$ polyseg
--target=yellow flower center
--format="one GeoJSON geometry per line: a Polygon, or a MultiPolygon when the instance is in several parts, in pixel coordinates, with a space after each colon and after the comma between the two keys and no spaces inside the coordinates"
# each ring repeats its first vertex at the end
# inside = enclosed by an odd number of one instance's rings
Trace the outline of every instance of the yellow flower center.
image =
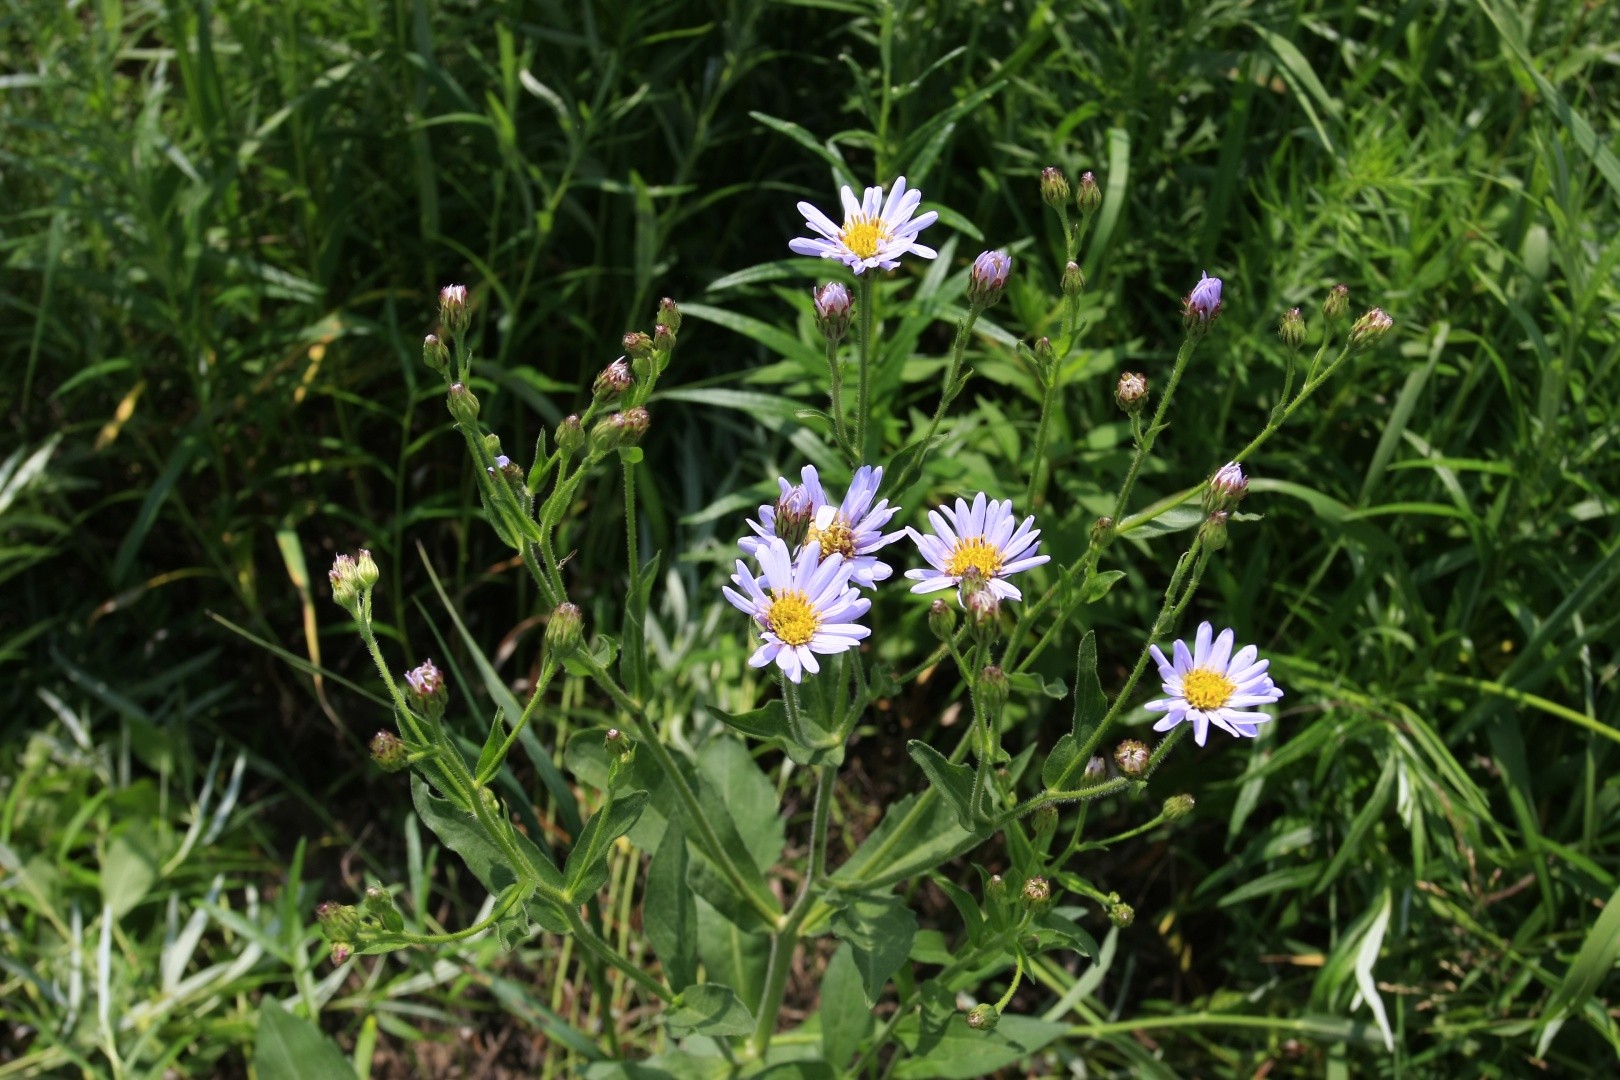
{"type": "Polygon", "coordinates": [[[967,537],[958,540],[946,565],[946,573],[953,576],[962,576],[970,570],[977,571],[982,578],[990,578],[996,576],[1002,568],[1003,560],[1001,552],[982,537],[967,537]]]}
{"type": "Polygon", "coordinates": [[[808,644],[819,626],[820,618],[805,592],[800,590],[773,591],[773,597],[765,618],[772,631],[786,644],[795,647],[808,644]]]}
{"type": "Polygon", "coordinates": [[[1223,707],[1231,697],[1236,687],[1233,682],[1218,672],[1204,668],[1198,668],[1188,673],[1183,680],[1183,696],[1190,706],[1199,710],[1208,711],[1223,707]]]}
{"type": "Polygon", "coordinates": [[[847,559],[855,556],[855,543],[851,526],[840,516],[836,516],[824,529],[812,524],[809,529],[807,537],[808,542],[819,543],[821,551],[821,558],[825,559],[836,551],[847,559]]]}
{"type": "Polygon", "coordinates": [[[845,246],[862,259],[872,258],[877,254],[880,243],[888,238],[887,228],[881,220],[856,215],[847,222],[841,234],[841,239],[845,246]]]}

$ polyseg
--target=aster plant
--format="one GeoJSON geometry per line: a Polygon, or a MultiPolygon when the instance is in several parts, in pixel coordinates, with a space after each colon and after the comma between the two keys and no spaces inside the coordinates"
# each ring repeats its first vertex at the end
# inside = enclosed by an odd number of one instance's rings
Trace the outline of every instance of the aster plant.
{"type": "MultiPolygon", "coordinates": [[[[531,581],[545,628],[522,702],[461,633],[497,709],[486,727],[460,715],[470,701],[430,659],[402,672],[374,632],[372,598],[381,574],[371,555],[339,556],[331,571],[332,596],[353,623],[387,689],[391,723],[370,744],[381,769],[408,773],[415,811],[489,891],[481,916],[463,929],[429,933],[421,916],[406,919],[380,884],[358,905],[329,902],[318,911],[337,964],[407,947],[446,948],[486,932],[513,946],[539,931],[573,937],[586,981],[599,988],[608,974],[657,1010],[668,1036],[671,1069],[725,1059],[739,1076],[818,1055],[827,1074],[865,1075],[907,1053],[928,1076],[949,1028],[1027,1054],[1003,1020],[1026,973],[1047,952],[1097,956],[1093,931],[1126,932],[1136,913],[1080,856],[1188,817],[1194,797],[1172,791],[1144,821],[1110,837],[1088,832],[1087,807],[1103,797],[1127,808],[1149,796],[1155,771],[1190,730],[1195,753],[1220,753],[1219,740],[1259,740],[1275,729],[1281,690],[1257,644],[1235,644],[1268,628],[1199,623],[1189,643],[1178,634],[1211,562],[1241,524],[1251,463],[1279,427],[1352,356],[1378,344],[1394,321],[1377,307],[1350,324],[1347,289],[1328,292],[1319,347],[1307,357],[1308,329],[1298,307],[1282,316],[1283,390],[1262,430],[1172,495],[1143,503],[1135,491],[1197,352],[1220,339],[1226,284],[1203,269],[1180,300],[1182,339],[1168,364],[1146,355],[1100,390],[1121,407],[1130,455],[1104,513],[1077,529],[1052,529],[1047,457],[1089,325],[1081,255],[1104,191],[1089,171],[1075,183],[1054,167],[1028,191],[1057,217],[1051,311],[1017,346],[1040,408],[1025,469],[978,490],[954,490],[927,462],[966,444],[950,410],[973,376],[965,362],[982,319],[1021,283],[1011,244],[954,266],[960,318],[914,429],[897,438],[897,403],[872,400],[880,299],[902,290],[916,261],[947,260],[918,238],[940,218],[905,177],[840,194],[841,222],[800,201],[809,236],[787,240],[789,251],[836,270],[800,300],[827,353],[828,404],[817,461],[760,483],[757,513],[739,522],[728,583],[716,583],[727,616],[705,624],[713,697],[699,710],[676,694],[682,672],[659,668],[647,629],[663,553],[642,554],[641,447],[682,326],[678,305],[663,300],[650,331],[626,334],[571,413],[522,456],[488,428],[472,382],[476,291],[447,286],[422,357],[439,376],[489,524],[531,581]],[[850,852],[829,843],[852,746],[887,737],[873,719],[907,700],[943,700],[967,722],[906,743],[905,793],[850,852]],[[1122,539],[1154,551],[1183,536],[1150,625],[1100,643],[1087,611],[1126,576],[1104,560],[1122,539]],[[569,563],[582,503],[610,489],[623,496],[625,576],[612,596],[577,580],[569,563]],[[927,878],[947,895],[962,923],[935,948],[918,950],[918,921],[894,887],[927,878]],[[825,971],[818,1025],[788,1048],[778,1039],[790,970],[825,971]],[[648,855],[636,932],[606,936],[597,902],[613,875],[633,882],[641,862],[648,855]],[[559,703],[589,697],[602,723],[557,748],[559,703]],[[1069,730],[1042,745],[1026,723],[1065,699],[1069,730]],[[1078,636],[1072,683],[1049,676],[1048,650],[1078,636]],[[800,860],[779,859],[794,807],[807,810],[800,860]],[[858,377],[853,411],[843,399],[843,348],[852,328],[858,377]],[[545,799],[520,783],[511,756],[521,743],[545,799]],[[974,874],[946,873],[983,848],[994,852],[974,874]],[[1162,695],[1145,701],[1138,684],[1153,665],[1162,695]],[[743,661],[726,661],[726,642],[748,645],[743,661]]],[[[1021,331],[989,326],[1000,341],[1021,331]]]]}

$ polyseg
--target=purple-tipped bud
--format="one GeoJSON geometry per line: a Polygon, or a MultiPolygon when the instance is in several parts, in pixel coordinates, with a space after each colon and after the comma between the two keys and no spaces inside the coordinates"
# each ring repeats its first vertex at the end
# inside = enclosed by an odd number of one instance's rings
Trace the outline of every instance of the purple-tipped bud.
{"type": "Polygon", "coordinates": [[[1349,301],[1349,287],[1341,283],[1333,286],[1323,304],[1323,314],[1330,322],[1339,320],[1347,316],[1349,301]]]}
{"type": "Polygon", "coordinates": [[[957,617],[956,610],[943,599],[936,599],[930,605],[927,618],[930,631],[942,642],[950,640],[955,632],[957,617]]]}
{"type": "Polygon", "coordinates": [[[330,946],[329,954],[331,962],[335,965],[339,966],[346,962],[352,955],[352,946],[346,942],[333,942],[330,946]]]}
{"type": "Polygon", "coordinates": [[[1168,821],[1176,821],[1186,817],[1191,813],[1195,805],[1195,799],[1189,794],[1179,794],[1165,800],[1162,811],[1163,817],[1168,821]]]}
{"type": "Polygon", "coordinates": [[[1062,209],[1066,204],[1070,196],[1070,184],[1065,174],[1057,167],[1047,167],[1042,170],[1040,177],[1040,189],[1043,200],[1049,206],[1055,209],[1062,209]]]}
{"type": "Polygon", "coordinates": [[[1230,462],[1223,466],[1210,478],[1204,494],[1204,506],[1206,511],[1229,510],[1236,506],[1245,496],[1249,486],[1249,479],[1237,462],[1230,462]]]}
{"type": "Polygon", "coordinates": [[[1089,760],[1082,774],[1082,780],[1085,786],[1091,786],[1102,782],[1107,777],[1107,765],[1105,759],[1100,756],[1093,756],[1089,760]]]}
{"type": "Polygon", "coordinates": [[[447,375],[449,367],[449,349],[436,335],[430,334],[424,338],[423,347],[423,361],[431,368],[442,375],[447,375]]]}
{"type": "Polygon", "coordinates": [[[331,900],[319,904],[316,910],[317,919],[329,939],[334,942],[352,942],[360,929],[360,913],[357,907],[335,903],[331,900]]]}
{"type": "Polygon", "coordinates": [[[1010,687],[1007,675],[1000,666],[991,664],[984,667],[980,673],[977,687],[982,704],[991,718],[999,716],[1009,697],[1010,687]]]}
{"type": "Polygon", "coordinates": [[[572,457],[585,443],[585,434],[578,414],[570,414],[560,422],[554,434],[554,440],[565,458],[572,457]]]}
{"type": "Polygon", "coordinates": [[[1116,385],[1116,401],[1119,407],[1129,415],[1136,415],[1145,407],[1149,391],[1147,378],[1144,373],[1124,372],[1120,376],[1116,385]]]}
{"type": "Polygon", "coordinates": [[[666,355],[672,351],[676,342],[676,337],[672,328],[666,324],[660,323],[655,325],[652,343],[654,351],[666,355]]]}
{"type": "Polygon", "coordinates": [[[395,772],[403,770],[408,764],[408,748],[393,732],[379,731],[370,742],[370,750],[373,761],[386,772],[395,772]]]}
{"type": "Polygon", "coordinates": [[[1048,337],[1043,336],[1036,341],[1033,349],[1037,369],[1043,379],[1050,379],[1056,370],[1058,360],[1053,345],[1048,337]]]}
{"type": "Polygon", "coordinates": [[[1051,888],[1049,882],[1044,877],[1036,875],[1025,881],[1022,891],[1022,898],[1032,906],[1040,906],[1046,904],[1051,898],[1051,888]]]}
{"type": "Polygon", "coordinates": [[[1207,331],[1209,323],[1219,316],[1222,304],[1222,280],[1202,273],[1200,280],[1183,300],[1184,324],[1191,335],[1201,335],[1207,331]]]}
{"type": "Polygon", "coordinates": [[[994,1004],[985,1003],[975,1006],[967,1012],[964,1019],[967,1026],[976,1031],[989,1032],[994,1030],[999,1021],[1000,1013],[994,1004]]]}
{"type": "Polygon", "coordinates": [[[447,684],[440,671],[429,658],[422,664],[406,673],[407,698],[428,718],[436,720],[443,714],[448,696],[447,684]]]}
{"type": "Polygon", "coordinates": [[[479,401],[463,383],[457,382],[450,386],[447,393],[447,403],[449,411],[458,424],[475,428],[480,410],[479,401]]]}
{"type": "Polygon", "coordinates": [[[1082,174],[1076,196],[1078,206],[1082,213],[1088,216],[1095,213],[1100,207],[1102,203],[1102,193],[1092,173],[1088,171],[1082,174]]]}
{"type": "Polygon", "coordinates": [[[970,304],[980,309],[988,308],[998,302],[1003,294],[1012,266],[1012,256],[1000,251],[985,251],[976,258],[970,271],[968,294],[970,304]]]}
{"type": "Polygon", "coordinates": [[[576,605],[565,601],[555,609],[546,627],[545,640],[548,648],[556,657],[561,658],[571,654],[580,646],[583,634],[582,630],[583,620],[581,611],[576,605]]]}
{"type": "Polygon", "coordinates": [[[1122,929],[1128,927],[1134,922],[1135,914],[1134,909],[1131,905],[1120,902],[1111,905],[1108,912],[1108,916],[1111,924],[1122,929]]]}
{"type": "Polygon", "coordinates": [[[1071,261],[1066,264],[1060,280],[1061,290],[1064,296],[1073,298],[1081,294],[1085,289],[1087,282],[1083,271],[1077,263],[1071,261]]]}
{"type": "Polygon", "coordinates": [[[591,433],[591,446],[593,453],[606,453],[622,446],[633,446],[645,432],[650,422],[650,416],[644,408],[637,407],[632,409],[610,414],[594,426],[591,433]]]}
{"type": "Polygon", "coordinates": [[[1113,518],[1105,515],[1095,520],[1090,531],[1090,538],[1092,545],[1100,549],[1105,547],[1111,542],[1115,535],[1115,522],[1113,518]]]}
{"type": "Polygon", "coordinates": [[[675,300],[665,296],[660,302],[656,319],[656,323],[667,327],[671,334],[677,334],[681,326],[682,318],[675,300]]]}
{"type": "Polygon", "coordinates": [[[622,344],[625,354],[637,359],[643,359],[651,355],[653,348],[653,339],[643,332],[632,332],[624,335],[622,344]]]}
{"type": "Polygon", "coordinates": [[[596,378],[593,385],[593,395],[598,400],[619,397],[633,385],[633,376],[630,366],[625,357],[621,356],[603,369],[596,378]]]}
{"type": "Polygon", "coordinates": [[[1278,334],[1285,346],[1292,351],[1296,351],[1302,347],[1306,334],[1306,325],[1300,309],[1296,307],[1284,313],[1280,321],[1278,334]]]}
{"type": "Polygon", "coordinates": [[[348,554],[340,554],[335,558],[329,573],[329,581],[331,586],[333,599],[340,607],[353,612],[359,600],[360,588],[356,560],[348,554]]]}
{"type": "Polygon", "coordinates": [[[1115,761],[1122,772],[1131,777],[1140,777],[1146,770],[1151,756],[1148,747],[1138,740],[1129,739],[1121,742],[1116,748],[1114,755],[1115,761]]]}
{"type": "Polygon", "coordinates": [[[962,579],[961,588],[964,592],[963,603],[969,624],[976,638],[982,641],[994,640],[1000,628],[1000,599],[986,586],[982,577],[975,570],[970,570],[962,579]]]}
{"type": "Polygon", "coordinates": [[[837,344],[846,334],[851,321],[852,299],[847,287],[840,282],[830,282],[812,290],[816,324],[825,339],[832,344],[837,344]]]}
{"type": "Polygon", "coordinates": [[[774,534],[783,540],[790,552],[796,551],[805,541],[814,518],[814,500],[802,485],[793,485],[780,495],[774,507],[774,534]]]}
{"type": "Polygon", "coordinates": [[[458,336],[464,332],[470,321],[467,289],[462,285],[449,285],[441,289],[439,295],[439,307],[441,320],[450,333],[458,336]]]}
{"type": "Polygon", "coordinates": [[[1352,348],[1359,350],[1369,349],[1377,344],[1393,327],[1393,319],[1381,309],[1375,307],[1366,312],[1352,327],[1349,336],[1349,343],[1352,348]]]}

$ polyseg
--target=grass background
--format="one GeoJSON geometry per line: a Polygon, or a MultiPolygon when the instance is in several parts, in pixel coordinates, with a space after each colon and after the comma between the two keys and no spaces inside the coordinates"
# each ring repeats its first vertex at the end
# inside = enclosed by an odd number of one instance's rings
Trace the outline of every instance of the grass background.
{"type": "MultiPolygon", "coordinates": [[[[1095,170],[1108,196],[1085,261],[1092,330],[1074,363],[1040,505],[1054,547],[1073,547],[1117,479],[1128,449],[1108,394],[1118,370],[1165,371],[1180,333],[1177,300],[1204,268],[1227,279],[1227,307],[1144,481],[1143,501],[1194,482],[1261,425],[1282,381],[1275,317],[1341,281],[1397,318],[1393,339],[1338,380],[1249,465],[1261,521],[1234,531],[1198,606],[1262,644],[1291,692],[1269,739],[1206,756],[1177,755],[1162,785],[1198,795],[1197,815],[1099,871],[1140,911],[1113,967],[1058,1015],[1075,1028],[1048,1057],[1103,1072],[1510,1075],[1609,1068],[1620,1044],[1611,1015],[1616,837],[1616,371],[1620,348],[1616,60],[1620,20],[1608,5],[1261,3],[408,3],[9,3],[0,8],[0,176],[0,358],[7,445],[0,457],[0,875],[0,1074],[239,1074],[256,1037],[259,996],[286,998],[382,1075],[461,1064],[560,1071],[579,1063],[610,994],[574,992],[567,943],[539,938],[513,956],[401,957],[367,981],[332,982],[311,924],[314,901],[379,879],[407,884],[418,912],[456,923],[475,894],[414,832],[402,787],[370,770],[363,745],[383,714],[341,679],[366,680],[364,658],[335,626],[321,577],[333,553],[369,543],[385,569],[378,610],[402,655],[442,654],[419,543],[514,680],[533,648],[535,604],[488,534],[446,414],[416,358],[438,285],[464,280],[474,292],[485,417],[516,448],[556,421],[663,294],[695,306],[650,437],[649,540],[677,556],[653,630],[691,709],[740,668],[744,637],[717,609],[714,573],[756,492],[819,441],[792,417],[816,399],[804,264],[782,261],[801,196],[829,205],[838,164],[864,179],[903,172],[952,217],[936,228],[949,281],[899,280],[896,313],[948,315],[963,266],[981,247],[1014,245],[1016,281],[975,350],[957,443],[930,466],[929,491],[952,492],[1016,465],[1033,437],[1034,403],[1010,345],[1050,320],[1061,240],[1037,196],[1042,165],[1095,170]],[[207,617],[211,612],[333,674],[315,681],[207,617]],[[771,397],[773,409],[724,408],[737,389],[771,397]],[[1377,998],[1397,1049],[1385,1051],[1369,1002],[1377,998]]],[[[1123,549],[1132,584],[1092,611],[1120,666],[1169,560],[1166,550],[1123,549]]],[[[574,570],[586,599],[609,605],[620,575],[600,550],[618,524],[607,488],[588,507],[574,570]]],[[[892,387],[897,421],[935,400],[926,363],[892,387]]],[[[950,331],[921,323],[895,349],[938,358],[950,331]]],[[[627,1046],[657,1045],[651,1016],[620,1018],[627,1046]]],[[[572,689],[560,724],[590,723],[599,705],[572,689]]],[[[1023,1007],[1045,1011],[1075,980],[1062,971],[1023,1007]]],[[[902,743],[880,725],[860,753],[880,763],[902,743]]],[[[635,863],[616,868],[628,943],[635,863]]]]}

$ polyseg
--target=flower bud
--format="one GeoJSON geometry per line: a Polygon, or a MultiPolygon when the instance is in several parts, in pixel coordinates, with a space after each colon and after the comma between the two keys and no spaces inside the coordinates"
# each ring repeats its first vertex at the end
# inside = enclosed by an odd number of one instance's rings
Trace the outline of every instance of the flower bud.
{"type": "Polygon", "coordinates": [[[625,412],[615,412],[597,422],[589,435],[592,454],[609,452],[629,442],[630,425],[625,412]]]}
{"type": "Polygon", "coordinates": [[[554,433],[554,441],[565,459],[572,457],[585,442],[585,436],[579,416],[571,413],[560,422],[554,433]]]}
{"type": "Polygon", "coordinates": [[[971,305],[981,310],[993,306],[1001,299],[1012,267],[1012,257],[1006,253],[999,251],[985,251],[976,258],[970,270],[968,296],[971,305]]]}
{"type": "Polygon", "coordinates": [[[995,638],[999,629],[1000,600],[984,583],[984,579],[975,570],[970,570],[962,579],[961,589],[966,594],[963,602],[969,624],[976,638],[981,641],[989,641],[995,638]]]}
{"type": "Polygon", "coordinates": [[[1219,510],[1210,514],[1200,527],[1199,538],[1204,547],[1210,551],[1218,551],[1226,547],[1229,511],[1219,510]]]}
{"type": "Polygon", "coordinates": [[[1220,315],[1222,304],[1223,280],[1201,273],[1200,280],[1183,300],[1184,325],[1190,336],[1201,336],[1207,332],[1209,324],[1220,315]]]}
{"type": "Polygon", "coordinates": [[[655,324],[652,340],[653,351],[667,356],[674,348],[676,341],[675,334],[671,327],[663,323],[655,324]]]}
{"type": "Polygon", "coordinates": [[[1047,337],[1035,338],[1035,369],[1040,372],[1042,379],[1050,379],[1057,370],[1057,350],[1052,347],[1052,339],[1047,337]]]}
{"type": "Polygon", "coordinates": [[[1007,676],[1001,667],[992,664],[986,666],[981,670],[978,681],[978,689],[981,700],[990,718],[994,719],[999,716],[1009,697],[1010,688],[1007,676]]]}
{"type": "Polygon", "coordinates": [[[1349,336],[1349,344],[1353,349],[1362,350],[1369,349],[1375,345],[1389,332],[1393,325],[1393,319],[1381,309],[1375,307],[1366,312],[1352,327],[1349,336]]]}
{"type": "Polygon", "coordinates": [[[1089,760],[1082,774],[1082,781],[1084,786],[1090,786],[1100,783],[1107,778],[1107,765],[1105,759],[1100,756],[1093,756],[1089,760]]]}
{"type": "Polygon", "coordinates": [[[986,884],[985,891],[986,898],[990,900],[999,900],[1005,898],[1007,889],[1004,879],[999,875],[992,875],[986,884]]]}
{"type": "Polygon", "coordinates": [[[1345,317],[1348,311],[1349,291],[1347,286],[1341,283],[1333,286],[1323,304],[1323,314],[1330,322],[1339,320],[1345,317]]]}
{"type": "Polygon", "coordinates": [[[545,638],[547,648],[559,659],[569,655],[579,648],[582,638],[582,614],[579,608],[571,602],[565,601],[555,609],[546,627],[545,638]]]}
{"type": "Polygon", "coordinates": [[[330,944],[329,955],[332,963],[339,966],[346,962],[352,955],[352,948],[348,942],[334,942],[330,944]]]}
{"type": "Polygon", "coordinates": [[[1109,921],[1115,926],[1121,928],[1129,927],[1134,921],[1135,915],[1134,908],[1130,905],[1119,901],[1110,906],[1108,913],[1109,921]]]}
{"type": "Polygon", "coordinates": [[[1106,547],[1111,541],[1115,534],[1115,520],[1105,515],[1097,519],[1093,524],[1090,531],[1091,544],[1100,549],[1106,547]]]}
{"type": "Polygon", "coordinates": [[[624,352],[635,359],[643,359],[649,356],[653,350],[653,341],[647,334],[640,332],[632,332],[624,335],[622,342],[624,352]]]}
{"type": "Polygon", "coordinates": [[[1146,771],[1150,758],[1150,751],[1144,743],[1134,739],[1129,739],[1121,742],[1116,748],[1114,755],[1115,762],[1123,773],[1131,777],[1139,777],[1146,771]]]}
{"type": "Polygon", "coordinates": [[[378,916],[395,911],[394,901],[388,890],[379,885],[373,885],[366,888],[364,905],[367,913],[378,916]]]}
{"type": "Polygon", "coordinates": [[[1229,462],[1218,470],[1210,479],[1204,492],[1204,506],[1206,511],[1229,510],[1233,508],[1244,498],[1250,482],[1238,462],[1229,462]]]}
{"type": "Polygon", "coordinates": [[[360,595],[360,586],[358,578],[358,570],[355,559],[347,554],[340,554],[334,560],[329,576],[333,599],[340,607],[354,612],[360,595]]]}
{"type": "Polygon", "coordinates": [[[380,578],[380,571],[369,550],[363,548],[359,550],[355,563],[355,576],[362,593],[370,591],[377,583],[380,578]]]}
{"type": "Polygon", "coordinates": [[[1296,307],[1284,313],[1280,321],[1278,335],[1286,347],[1292,351],[1298,351],[1303,344],[1306,334],[1306,326],[1300,309],[1296,307]]]}
{"type": "Polygon", "coordinates": [[[423,359],[427,366],[442,375],[448,375],[449,363],[449,350],[436,335],[430,334],[424,338],[423,347],[423,359]]]}
{"type": "Polygon", "coordinates": [[[1051,888],[1049,882],[1043,877],[1038,875],[1030,878],[1024,883],[1021,894],[1024,901],[1032,906],[1043,906],[1051,900],[1051,888]]]}
{"type": "Polygon", "coordinates": [[[671,334],[678,334],[682,321],[681,314],[675,301],[669,297],[661,298],[656,319],[656,324],[666,326],[671,334]]]}
{"type": "Polygon", "coordinates": [[[1116,385],[1116,401],[1119,407],[1128,414],[1133,416],[1141,412],[1147,403],[1148,395],[1148,383],[1144,373],[1124,372],[1120,376],[1116,385]]]}
{"type": "Polygon", "coordinates": [[[955,632],[957,617],[955,610],[944,599],[936,599],[931,603],[928,613],[928,625],[931,632],[942,642],[950,640],[955,632]]]}
{"type": "Polygon", "coordinates": [[[1040,177],[1040,187],[1041,195],[1046,204],[1054,209],[1060,209],[1066,204],[1070,196],[1070,185],[1064,173],[1056,167],[1047,167],[1042,170],[1040,177]]]}
{"type": "Polygon", "coordinates": [[[1035,811],[1031,816],[1031,828],[1037,839],[1052,835],[1056,830],[1059,820],[1059,812],[1056,806],[1047,803],[1035,811]]]}
{"type": "Polygon", "coordinates": [[[396,772],[408,767],[408,752],[404,742],[391,732],[385,730],[377,732],[370,743],[370,750],[373,761],[386,772],[396,772]]]}
{"type": "Polygon", "coordinates": [[[479,401],[463,383],[458,382],[450,385],[447,396],[447,405],[452,416],[459,424],[471,427],[475,426],[480,412],[479,401]]]}
{"type": "Polygon", "coordinates": [[[1082,213],[1088,216],[1095,213],[1100,207],[1102,202],[1102,193],[1091,172],[1087,171],[1082,174],[1076,195],[1078,207],[1082,213]]]}
{"type": "Polygon", "coordinates": [[[447,685],[442,674],[429,658],[422,664],[406,673],[407,698],[420,712],[431,720],[436,720],[443,714],[448,697],[447,685]]]}
{"type": "Polygon", "coordinates": [[[326,901],[317,906],[316,913],[317,920],[331,942],[352,942],[360,929],[360,911],[352,905],[344,905],[331,901],[326,901]]]}
{"type": "Polygon", "coordinates": [[[801,483],[788,487],[779,497],[774,508],[774,534],[783,540],[791,553],[805,542],[815,515],[813,499],[801,483]]]}
{"type": "Polygon", "coordinates": [[[596,378],[593,385],[593,396],[598,401],[619,397],[629,389],[633,382],[633,375],[625,357],[621,356],[603,369],[596,378]]]}
{"type": "Polygon", "coordinates": [[[450,333],[459,336],[466,330],[470,320],[466,287],[462,285],[449,285],[441,289],[439,295],[440,319],[450,333]]]}
{"type": "Polygon", "coordinates": [[[1071,261],[1067,263],[1061,276],[1060,283],[1062,294],[1067,297],[1077,297],[1085,288],[1087,283],[1082,268],[1076,263],[1071,261]]]}
{"type": "Polygon", "coordinates": [[[623,445],[634,446],[640,441],[650,427],[650,415],[647,409],[637,405],[620,414],[623,418],[624,430],[623,445]]]}
{"type": "Polygon", "coordinates": [[[966,1013],[965,1022],[969,1028],[987,1033],[994,1030],[999,1021],[1000,1014],[994,1004],[985,1003],[975,1006],[966,1013]]]}
{"type": "Polygon", "coordinates": [[[1176,821],[1186,817],[1192,812],[1195,804],[1194,798],[1187,794],[1178,794],[1165,800],[1162,810],[1163,817],[1168,821],[1176,821]]]}
{"type": "Polygon", "coordinates": [[[831,282],[816,288],[812,291],[816,325],[825,339],[832,344],[837,344],[846,334],[851,321],[852,299],[846,286],[840,282],[831,282]]]}

